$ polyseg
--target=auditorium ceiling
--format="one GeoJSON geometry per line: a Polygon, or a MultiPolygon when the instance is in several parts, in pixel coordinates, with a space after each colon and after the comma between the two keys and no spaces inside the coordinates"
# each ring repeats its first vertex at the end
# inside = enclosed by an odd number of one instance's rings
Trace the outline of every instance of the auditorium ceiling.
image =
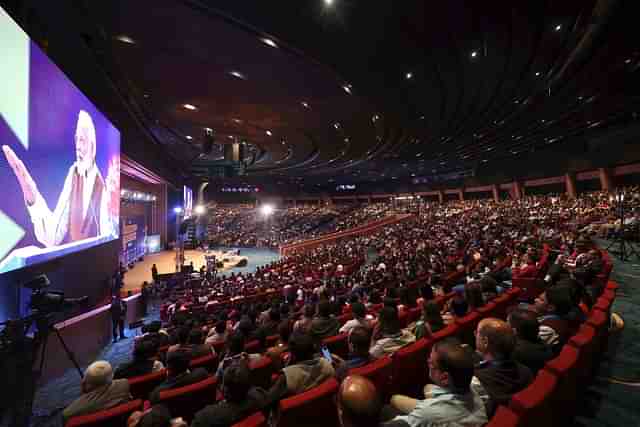
{"type": "Polygon", "coordinates": [[[223,143],[246,143],[248,158],[247,176],[271,176],[286,180],[349,180],[353,182],[413,178],[453,172],[465,173],[489,162],[502,162],[636,121],[640,105],[638,89],[639,37],[635,15],[625,11],[621,0],[587,0],[492,2],[454,0],[438,2],[420,0],[386,1],[326,0],[266,1],[213,0],[112,0],[92,3],[86,8],[98,33],[108,41],[108,60],[104,62],[121,90],[128,94],[131,111],[175,160],[194,173],[203,170],[196,167],[221,159],[223,143]],[[206,129],[212,130],[216,144],[211,154],[203,154],[206,129]]]}

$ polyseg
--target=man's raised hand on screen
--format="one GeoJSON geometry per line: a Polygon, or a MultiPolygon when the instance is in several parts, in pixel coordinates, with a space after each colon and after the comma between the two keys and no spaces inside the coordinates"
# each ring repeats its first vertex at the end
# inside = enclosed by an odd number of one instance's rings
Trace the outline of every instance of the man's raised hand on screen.
{"type": "Polygon", "coordinates": [[[35,203],[37,193],[38,193],[37,187],[34,181],[23,162],[17,156],[9,146],[3,144],[2,149],[8,162],[17,178],[23,192],[24,200],[29,207],[35,203]]]}

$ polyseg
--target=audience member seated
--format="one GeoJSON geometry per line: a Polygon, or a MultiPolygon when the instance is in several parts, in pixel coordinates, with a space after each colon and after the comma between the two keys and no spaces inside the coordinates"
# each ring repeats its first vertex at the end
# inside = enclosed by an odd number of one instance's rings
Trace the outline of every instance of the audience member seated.
{"type": "Polygon", "coordinates": [[[380,396],[374,384],[368,379],[364,377],[355,375],[348,377],[342,381],[338,392],[337,401],[337,409],[339,422],[341,427],[368,427],[377,426],[379,422],[382,405],[380,396]]]}
{"type": "Polygon", "coordinates": [[[245,349],[246,339],[244,333],[237,331],[230,335],[227,341],[226,351],[221,355],[216,375],[219,378],[223,378],[223,374],[225,369],[232,364],[243,358],[248,358],[250,362],[256,361],[260,359],[261,355],[256,353],[252,354],[245,354],[245,349]]]}
{"type": "Polygon", "coordinates": [[[560,349],[567,343],[570,338],[578,329],[583,317],[582,313],[572,299],[571,295],[573,290],[567,285],[560,283],[548,289],[537,297],[532,308],[539,315],[538,320],[540,324],[540,330],[539,334],[542,341],[546,344],[552,346],[555,353],[559,353],[560,349]]]}
{"type": "Polygon", "coordinates": [[[381,426],[388,427],[397,427],[408,426],[412,427],[437,426],[459,427],[466,426],[480,426],[485,424],[488,420],[481,394],[482,387],[476,385],[472,387],[474,368],[472,354],[456,340],[443,340],[433,345],[428,361],[429,376],[433,382],[428,389],[424,399],[419,400],[407,396],[399,395],[392,396],[390,405],[384,408],[382,416],[384,422],[381,426]]]}
{"type": "Polygon", "coordinates": [[[331,304],[327,301],[321,301],[318,305],[318,312],[317,316],[313,318],[309,331],[314,340],[318,342],[325,338],[337,335],[340,327],[339,321],[335,317],[331,316],[331,304]]]}
{"type": "Polygon", "coordinates": [[[351,310],[354,318],[348,321],[340,328],[339,333],[348,333],[356,327],[360,326],[369,329],[372,327],[369,321],[366,317],[366,310],[365,305],[359,302],[354,302],[356,303],[351,304],[351,310]]]}
{"type": "Polygon", "coordinates": [[[114,379],[129,378],[145,375],[160,370],[164,368],[163,364],[155,358],[158,352],[158,347],[154,339],[145,337],[136,341],[134,345],[133,356],[133,360],[118,366],[114,374],[114,379]]]}
{"type": "Polygon", "coordinates": [[[267,337],[268,336],[276,335],[278,332],[278,327],[281,321],[281,314],[279,308],[272,308],[269,312],[268,320],[263,323],[258,330],[256,335],[267,337]]]}
{"type": "Polygon", "coordinates": [[[210,344],[205,344],[203,334],[201,330],[196,328],[190,330],[188,327],[182,327],[178,334],[179,343],[169,347],[167,354],[177,351],[181,351],[189,353],[192,359],[208,355],[215,354],[215,351],[210,344]]]}
{"type": "Polygon", "coordinates": [[[151,403],[158,403],[160,392],[189,385],[203,380],[208,377],[207,371],[203,368],[197,368],[192,371],[189,370],[189,365],[191,358],[191,354],[185,351],[177,351],[168,354],[167,359],[167,376],[166,380],[154,389],[150,395],[150,399],[151,403]]]}
{"type": "Polygon", "coordinates": [[[152,406],[149,410],[143,411],[136,411],[131,414],[127,422],[127,427],[189,427],[184,423],[172,422],[170,413],[167,407],[161,404],[157,404],[152,406]]]}
{"type": "Polygon", "coordinates": [[[480,320],[476,332],[476,352],[482,360],[475,366],[475,375],[479,380],[488,395],[485,404],[489,418],[493,415],[498,405],[508,405],[512,395],[522,390],[532,382],[533,374],[529,368],[513,360],[513,353],[515,345],[515,338],[512,328],[503,320],[492,318],[480,320]]]}
{"type": "Polygon", "coordinates": [[[81,396],[64,409],[63,416],[65,422],[71,417],[91,414],[129,401],[131,397],[129,390],[129,382],[125,379],[113,379],[113,371],[111,365],[106,361],[96,361],[87,368],[81,383],[81,396]]]}
{"type": "Polygon", "coordinates": [[[289,365],[282,369],[282,374],[269,391],[268,403],[272,404],[285,397],[295,395],[306,391],[320,384],[326,380],[335,376],[335,371],[331,363],[326,359],[322,357],[315,357],[315,348],[313,339],[310,335],[297,332],[294,332],[289,341],[289,350],[291,354],[291,359],[289,365]]]}
{"type": "Polygon", "coordinates": [[[226,321],[220,320],[216,322],[215,327],[210,330],[206,339],[204,343],[210,345],[214,343],[225,342],[228,336],[227,325],[226,321]]]}
{"type": "Polygon", "coordinates": [[[315,314],[315,308],[313,304],[308,304],[304,306],[303,317],[299,320],[294,323],[294,328],[293,328],[295,332],[309,333],[310,331],[312,321],[315,314]]]}
{"type": "Polygon", "coordinates": [[[437,332],[445,327],[444,321],[441,315],[439,305],[434,301],[425,301],[422,306],[422,314],[420,319],[416,322],[415,329],[415,336],[416,340],[426,337],[430,337],[433,333],[437,332]]]}
{"type": "Polygon", "coordinates": [[[360,326],[358,326],[352,329],[348,337],[348,342],[349,354],[347,360],[342,360],[338,355],[331,355],[336,364],[336,375],[338,379],[342,379],[347,376],[349,370],[363,366],[367,364],[373,360],[369,352],[371,337],[371,329],[360,326]]]}
{"type": "Polygon", "coordinates": [[[207,406],[195,414],[191,427],[215,427],[230,426],[236,423],[262,409],[266,402],[266,392],[260,388],[252,386],[250,379],[250,371],[245,358],[240,363],[234,364],[225,370],[222,388],[223,400],[217,403],[207,406]]]}
{"type": "Polygon", "coordinates": [[[282,321],[278,328],[278,339],[274,346],[273,346],[266,351],[266,355],[272,359],[274,370],[279,371],[282,367],[284,353],[288,352],[288,343],[291,335],[291,331],[288,321],[282,321]]]}
{"type": "Polygon", "coordinates": [[[468,313],[469,309],[469,305],[464,296],[464,292],[457,289],[453,297],[448,301],[444,310],[443,319],[446,325],[450,324],[455,322],[455,320],[463,317],[468,313]]]}
{"type": "Polygon", "coordinates": [[[415,341],[415,336],[407,330],[401,329],[397,310],[393,307],[383,307],[380,311],[378,321],[374,329],[370,351],[371,356],[376,359],[393,353],[403,347],[415,341]]]}
{"type": "Polygon", "coordinates": [[[554,354],[551,347],[540,340],[539,335],[539,323],[536,314],[529,310],[522,308],[517,308],[508,316],[508,323],[512,327],[516,334],[516,343],[513,355],[514,360],[528,367],[534,375],[543,368],[545,363],[554,357],[554,354]]]}

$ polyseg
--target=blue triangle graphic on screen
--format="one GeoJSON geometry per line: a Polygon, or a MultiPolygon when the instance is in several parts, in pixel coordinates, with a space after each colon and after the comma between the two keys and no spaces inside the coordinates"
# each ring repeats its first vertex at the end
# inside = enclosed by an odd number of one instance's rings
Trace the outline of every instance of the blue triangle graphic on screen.
{"type": "Polygon", "coordinates": [[[28,37],[4,10],[0,7],[0,52],[3,52],[2,60],[3,64],[0,69],[0,115],[11,129],[25,149],[29,149],[29,82],[30,42],[28,37]]]}

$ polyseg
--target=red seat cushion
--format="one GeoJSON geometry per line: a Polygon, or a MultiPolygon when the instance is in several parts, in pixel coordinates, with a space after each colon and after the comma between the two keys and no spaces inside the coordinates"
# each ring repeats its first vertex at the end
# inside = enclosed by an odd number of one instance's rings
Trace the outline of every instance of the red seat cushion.
{"type": "Polygon", "coordinates": [[[259,412],[252,415],[237,423],[232,425],[232,427],[267,427],[267,422],[264,416],[261,412],[259,412]]]}
{"type": "Polygon", "coordinates": [[[531,384],[523,390],[513,395],[510,402],[510,408],[522,416],[522,425],[527,425],[534,426],[538,425],[543,426],[553,425],[553,419],[552,400],[558,381],[557,377],[548,371],[541,370],[531,384]]]}
{"type": "Polygon", "coordinates": [[[571,420],[575,414],[576,408],[576,392],[578,385],[578,364],[580,352],[574,346],[565,345],[558,356],[547,363],[544,369],[558,377],[559,381],[556,394],[554,398],[554,411],[558,413],[558,418],[564,420],[571,420]]]}
{"type": "Polygon", "coordinates": [[[143,402],[140,398],[132,401],[104,410],[91,414],[73,417],[68,420],[65,424],[65,427],[120,427],[126,424],[128,417],[134,412],[143,409],[143,402]]]}
{"type": "Polygon", "coordinates": [[[218,363],[218,359],[216,355],[211,354],[193,359],[190,362],[190,369],[194,369],[200,367],[204,368],[211,373],[214,373],[217,368],[218,363]]]}
{"type": "Polygon", "coordinates": [[[386,392],[388,390],[391,379],[392,369],[392,360],[388,355],[361,367],[352,369],[349,371],[349,375],[360,375],[370,379],[375,384],[377,389],[382,393],[386,392]]]}
{"type": "Polygon", "coordinates": [[[330,352],[339,356],[344,359],[347,359],[349,350],[348,349],[348,333],[344,333],[323,339],[322,343],[325,344],[330,352]]]}
{"type": "Polygon", "coordinates": [[[414,395],[427,383],[428,375],[427,361],[433,342],[432,340],[423,338],[399,350],[393,354],[392,369],[392,382],[391,393],[396,394],[414,395]]]}
{"type": "Polygon", "coordinates": [[[488,421],[490,422],[484,426],[486,427],[518,427],[522,425],[520,416],[512,410],[508,408],[503,406],[499,406],[496,412],[493,417],[488,421]]]}
{"type": "Polygon", "coordinates": [[[586,385],[591,381],[593,373],[596,357],[599,350],[597,337],[595,329],[591,326],[587,324],[581,326],[577,334],[572,337],[569,341],[568,344],[578,349],[580,356],[578,364],[578,375],[582,385],[586,385]]]}
{"type": "Polygon", "coordinates": [[[172,417],[182,417],[190,423],[195,413],[206,406],[216,401],[216,393],[217,379],[213,376],[199,382],[185,386],[160,392],[159,395],[159,403],[163,404],[168,407],[172,417]]]}
{"type": "Polygon", "coordinates": [[[129,378],[126,380],[129,382],[130,392],[134,399],[147,399],[152,391],[166,379],[166,371],[165,369],[145,375],[129,378]]]}
{"type": "Polygon", "coordinates": [[[277,424],[278,427],[296,427],[300,426],[315,427],[335,426],[338,425],[337,413],[334,400],[336,394],[338,389],[338,382],[334,379],[329,379],[318,386],[301,394],[281,400],[278,407],[277,424]]]}

